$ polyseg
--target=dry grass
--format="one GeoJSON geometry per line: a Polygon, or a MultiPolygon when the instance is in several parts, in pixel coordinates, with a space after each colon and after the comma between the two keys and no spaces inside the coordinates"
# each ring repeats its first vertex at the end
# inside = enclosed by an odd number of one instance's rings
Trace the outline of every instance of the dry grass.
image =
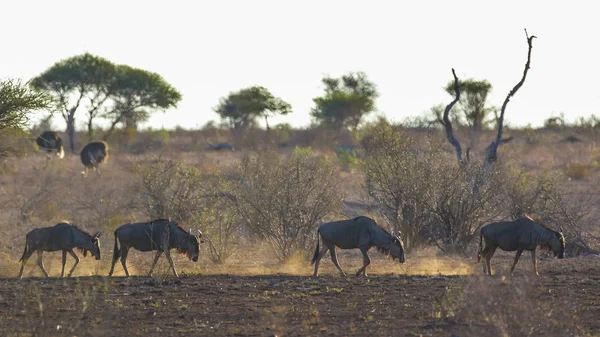
{"type": "MultiPolygon", "coordinates": [[[[209,152],[195,148],[190,150],[184,145],[193,141],[199,144],[207,137],[202,132],[177,130],[161,137],[168,139],[160,151],[132,154],[124,147],[114,146],[108,163],[102,167],[102,177],[91,174],[84,178],[80,173],[83,168],[77,155],[68,155],[62,160],[47,160],[45,155],[39,152],[5,160],[0,164],[0,207],[4,215],[0,220],[0,253],[2,257],[0,264],[1,276],[16,275],[19,258],[23,248],[25,234],[34,227],[49,226],[63,220],[69,220],[92,231],[103,230],[102,244],[103,259],[99,262],[83,259],[76,272],[77,275],[103,274],[107,270],[112,250],[112,231],[123,223],[146,220],[142,212],[131,204],[139,194],[138,188],[141,178],[140,168],[156,163],[158,153],[164,157],[177,159],[201,172],[216,172],[237,166],[246,150],[231,152],[209,152]]],[[[563,141],[570,131],[538,131],[536,144],[528,143],[525,131],[511,130],[510,135],[516,136],[514,141],[502,147],[501,151],[506,158],[524,170],[536,174],[547,173],[564,174],[568,177],[561,181],[565,189],[574,193],[595,193],[600,177],[596,162],[598,158],[597,135],[578,132],[584,142],[572,143],[563,141]]],[[[308,275],[312,271],[305,261],[298,261],[280,266],[267,246],[253,244],[239,245],[238,250],[227,264],[212,264],[207,257],[208,253],[203,246],[203,260],[196,265],[177,259],[181,269],[203,273],[285,273],[308,275]]],[[[472,266],[459,261],[450,263],[448,257],[435,257],[434,252],[424,256],[410,256],[405,267],[376,259],[370,268],[372,273],[445,274],[465,274],[471,272],[472,266]]],[[[364,177],[360,170],[340,173],[340,188],[348,202],[361,202],[365,201],[364,177]]],[[[132,255],[132,268],[144,270],[152,254],[132,255]]],[[[60,254],[47,254],[48,267],[54,274],[60,267],[60,254]]],[[[315,143],[312,150],[321,155],[336,156],[329,145],[315,143]]],[[[427,144],[426,133],[408,130],[409,134],[417,139],[416,144],[427,144]]],[[[348,267],[358,268],[362,259],[354,253],[349,253],[348,267]]],[[[593,234],[599,227],[590,219],[585,227],[593,234]]],[[[483,150],[487,135],[482,135],[481,150],[473,152],[475,156],[483,150]]],[[[352,209],[339,210],[339,217],[353,213],[352,209]]],[[[453,160],[452,148],[445,144],[449,160],[453,160]]],[[[443,134],[439,133],[432,138],[444,144],[443,134]]],[[[297,139],[308,131],[299,131],[290,139],[297,139]]],[[[288,147],[279,150],[287,155],[291,154],[292,148],[288,147]]],[[[222,135],[218,135],[219,141],[228,141],[222,135]]],[[[184,227],[199,227],[192,222],[184,227]]],[[[142,134],[138,137],[146,138],[155,136],[142,134]]],[[[32,260],[28,269],[36,269],[32,260]]],[[[325,273],[330,268],[324,263],[325,273]]],[[[345,260],[345,252],[339,255],[345,260]]]]}

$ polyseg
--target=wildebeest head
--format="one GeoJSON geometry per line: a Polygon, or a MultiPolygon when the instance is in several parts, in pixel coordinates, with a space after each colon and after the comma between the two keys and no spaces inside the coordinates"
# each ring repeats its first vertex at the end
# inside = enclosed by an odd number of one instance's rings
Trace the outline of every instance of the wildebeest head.
{"type": "MultiPolygon", "coordinates": [[[[91,255],[95,257],[96,260],[100,260],[101,257],[100,252],[100,247],[99,249],[100,242],[99,238],[101,234],[100,232],[96,232],[92,238],[90,239],[91,241],[91,245],[92,249],[90,251],[91,255]]],[[[86,249],[85,248],[83,254],[85,258],[87,255],[88,250],[86,249]]]]}
{"type": "Polygon", "coordinates": [[[554,232],[554,236],[550,246],[550,248],[553,252],[555,257],[557,257],[560,259],[564,258],[564,254],[566,243],[566,241],[561,228],[559,232],[554,232]]]}
{"type": "Polygon", "coordinates": [[[403,245],[402,241],[400,237],[400,233],[398,231],[397,235],[392,234],[392,240],[391,245],[389,245],[390,254],[391,254],[393,259],[398,258],[398,259],[400,263],[404,263],[405,262],[405,258],[403,245]]]}
{"type": "Polygon", "coordinates": [[[181,244],[180,251],[187,255],[190,260],[197,262],[199,257],[199,240],[202,236],[202,232],[198,229],[198,236],[193,235],[191,228],[190,231],[181,244]]]}

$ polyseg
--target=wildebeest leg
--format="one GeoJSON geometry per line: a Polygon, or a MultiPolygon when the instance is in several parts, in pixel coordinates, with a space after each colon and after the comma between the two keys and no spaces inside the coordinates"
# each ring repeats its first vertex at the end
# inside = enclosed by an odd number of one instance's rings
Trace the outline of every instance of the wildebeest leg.
{"type": "Polygon", "coordinates": [[[362,273],[365,275],[363,276],[367,276],[366,271],[367,266],[371,263],[370,259],[367,253],[368,249],[360,248],[361,251],[363,255],[363,260],[364,262],[363,267],[358,270],[356,274],[357,278],[362,273]]]}
{"type": "Polygon", "coordinates": [[[335,245],[334,247],[330,248],[330,254],[333,262],[335,266],[336,266],[343,276],[347,276],[338,263],[335,249],[335,245]]]}
{"type": "Polygon", "coordinates": [[[63,250],[62,253],[62,265],[61,276],[59,277],[63,278],[64,276],[64,271],[66,263],[66,257],[67,251],[63,250]]]}
{"type": "Polygon", "coordinates": [[[533,263],[534,270],[536,275],[539,276],[537,261],[536,256],[536,249],[534,248],[531,252],[532,259],[533,263]]]}
{"type": "Polygon", "coordinates": [[[486,258],[488,250],[488,246],[486,244],[486,246],[481,252],[481,257],[483,257],[482,265],[483,267],[483,274],[485,274],[487,273],[486,266],[486,258]]]}
{"type": "Polygon", "coordinates": [[[165,251],[165,254],[168,261],[170,265],[172,270],[175,277],[178,277],[178,275],[174,266],[174,264],[170,255],[170,253],[169,251],[165,251]]]}
{"type": "Polygon", "coordinates": [[[124,270],[127,277],[129,277],[129,274],[126,265],[126,261],[128,253],[129,247],[123,246],[121,246],[120,260],[124,270]]]}
{"type": "Polygon", "coordinates": [[[491,277],[492,273],[491,264],[491,259],[493,256],[497,247],[495,246],[493,246],[489,248],[488,251],[485,256],[486,264],[488,273],[491,277]]]}
{"type": "Polygon", "coordinates": [[[37,262],[39,267],[40,267],[44,275],[48,278],[49,276],[45,269],[43,265],[42,258],[42,252],[41,250],[37,250],[38,260],[37,262]]]}
{"type": "Polygon", "coordinates": [[[77,255],[71,250],[68,251],[68,252],[75,260],[75,262],[68,274],[67,277],[71,277],[72,274],[79,262],[79,259],[77,255]]]}
{"type": "Polygon", "coordinates": [[[522,249],[518,249],[516,254],[514,262],[510,270],[510,274],[512,275],[515,267],[523,251],[522,249]]]}
{"type": "Polygon", "coordinates": [[[21,266],[18,278],[21,279],[24,268],[28,260],[32,254],[33,253],[32,251],[28,251],[27,248],[26,248],[24,253],[21,259],[21,266]]]}
{"type": "Polygon", "coordinates": [[[315,261],[315,267],[313,276],[318,276],[318,271],[319,263],[322,258],[326,253],[329,248],[325,243],[323,249],[319,252],[317,257],[315,261]]]}
{"type": "Polygon", "coordinates": [[[153,270],[158,260],[162,253],[162,251],[161,250],[157,250],[157,252],[155,256],[154,260],[151,266],[151,268],[148,275],[151,276],[152,276],[153,270]]]}
{"type": "Polygon", "coordinates": [[[116,263],[120,256],[120,252],[117,254],[113,254],[112,265],[111,263],[111,268],[108,275],[109,277],[112,276],[112,275],[114,271],[114,267],[116,263]]]}

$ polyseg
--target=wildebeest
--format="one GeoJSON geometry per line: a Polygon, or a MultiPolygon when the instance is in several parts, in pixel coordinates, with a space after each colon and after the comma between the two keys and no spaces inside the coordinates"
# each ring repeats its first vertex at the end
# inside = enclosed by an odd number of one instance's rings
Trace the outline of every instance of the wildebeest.
{"type": "Polygon", "coordinates": [[[336,221],[323,224],[317,229],[317,246],[315,250],[311,264],[315,264],[314,276],[318,276],[318,272],[319,262],[329,249],[333,263],[344,276],[346,275],[338,263],[335,250],[336,246],[342,249],[352,249],[359,248],[363,255],[364,261],[364,266],[357,271],[356,276],[362,274],[366,276],[366,268],[370,263],[370,259],[367,253],[370,248],[374,246],[381,252],[387,255],[391,255],[393,259],[398,258],[400,263],[404,263],[405,259],[403,245],[400,237],[391,234],[379,227],[373,219],[364,216],[360,216],[353,219],[347,220],[336,221]],[[319,239],[319,235],[325,246],[320,252],[319,239]]]}
{"type": "Polygon", "coordinates": [[[505,251],[517,251],[510,273],[512,273],[524,249],[530,251],[532,258],[535,274],[539,276],[536,257],[536,250],[538,246],[545,248],[553,252],[555,257],[564,258],[564,253],[566,242],[562,230],[558,231],[554,231],[541,223],[534,220],[527,216],[511,222],[501,222],[491,223],[481,228],[478,258],[478,264],[484,256],[486,261],[483,267],[484,274],[487,266],[487,274],[492,275],[491,265],[490,261],[495,251],[498,247],[505,251]],[[482,241],[485,240],[485,248],[482,249],[482,241]]]}
{"type": "Polygon", "coordinates": [[[37,136],[36,142],[38,146],[49,154],[53,152],[60,158],[64,158],[64,149],[62,139],[57,132],[49,131],[44,131],[38,138],[37,136]]]}
{"type": "Polygon", "coordinates": [[[61,276],[63,278],[66,261],[66,254],[68,253],[75,259],[75,263],[68,274],[69,278],[79,262],[79,259],[73,251],[74,247],[83,250],[84,258],[88,251],[98,260],[100,259],[99,237],[101,233],[97,231],[93,236],[79,228],[68,223],[62,222],[54,226],[34,229],[27,233],[25,248],[22,256],[20,260],[21,264],[19,275],[21,279],[24,267],[33,252],[37,252],[38,258],[37,263],[46,277],[49,277],[42,263],[42,255],[43,251],[52,252],[62,250],[62,267],[61,276]]]}
{"type": "Polygon", "coordinates": [[[117,229],[114,233],[115,238],[113,258],[111,268],[108,276],[112,276],[116,261],[120,258],[124,270],[127,276],[129,275],[126,265],[127,256],[130,248],[134,248],[143,252],[157,250],[156,254],[148,275],[151,276],[154,268],[161,254],[164,253],[169,263],[174,275],[178,277],[169,251],[174,248],[180,253],[187,255],[190,260],[197,262],[199,255],[199,244],[198,240],[202,235],[201,231],[197,237],[190,232],[187,232],[176,223],[166,219],[158,219],[149,222],[125,224],[117,229]]]}
{"type": "Polygon", "coordinates": [[[95,141],[89,143],[85,145],[80,154],[81,161],[85,167],[85,171],[82,173],[87,174],[87,169],[95,169],[98,174],[100,174],[99,165],[104,162],[108,159],[108,146],[106,142],[102,141],[95,141]]]}

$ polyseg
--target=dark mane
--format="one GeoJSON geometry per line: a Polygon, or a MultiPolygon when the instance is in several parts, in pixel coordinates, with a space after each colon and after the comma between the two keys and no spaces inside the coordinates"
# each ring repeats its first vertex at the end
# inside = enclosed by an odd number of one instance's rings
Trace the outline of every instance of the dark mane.
{"type": "Polygon", "coordinates": [[[359,216],[355,218],[352,220],[356,221],[361,218],[364,218],[373,221],[378,228],[382,231],[391,236],[393,235],[388,231],[379,225],[376,221],[371,218],[364,216],[359,216]]]}
{"type": "Polygon", "coordinates": [[[69,225],[73,227],[84,234],[90,237],[94,237],[90,233],[85,230],[77,225],[73,224],[70,223],[66,221],[63,221],[56,225],[65,224],[69,225]]]}
{"type": "Polygon", "coordinates": [[[173,226],[184,232],[187,234],[189,234],[189,232],[183,228],[183,227],[178,224],[174,222],[172,222],[170,223],[176,226],[173,226]]]}
{"type": "Polygon", "coordinates": [[[540,226],[545,229],[552,231],[552,232],[556,232],[554,229],[550,228],[547,224],[543,222],[539,216],[535,214],[524,214],[524,217],[532,221],[540,226]]]}

